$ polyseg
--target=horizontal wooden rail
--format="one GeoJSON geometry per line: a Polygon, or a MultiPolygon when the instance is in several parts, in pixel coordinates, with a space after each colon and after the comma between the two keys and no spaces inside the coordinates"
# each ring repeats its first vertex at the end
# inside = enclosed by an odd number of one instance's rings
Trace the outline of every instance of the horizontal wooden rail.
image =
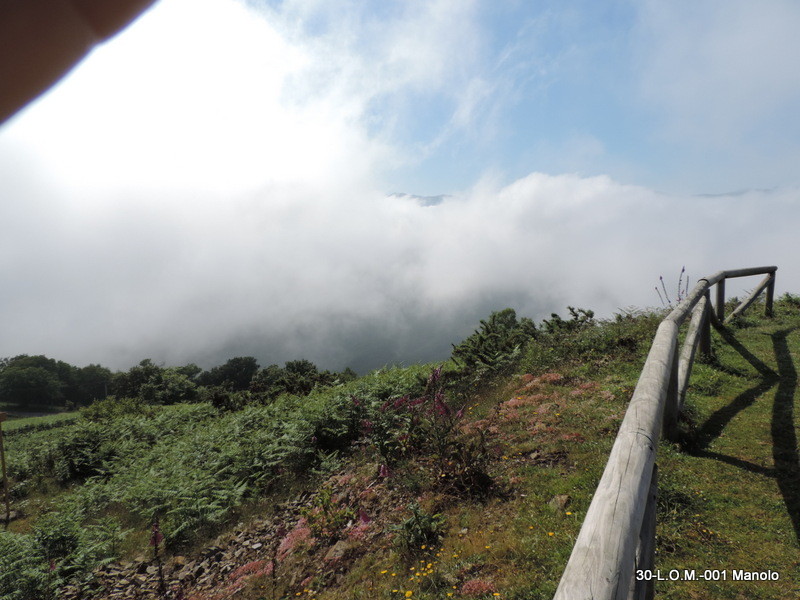
{"type": "Polygon", "coordinates": [[[768,266],[719,272],[698,282],[689,294],[660,324],[605,467],[553,600],[625,600],[653,597],[652,582],[634,582],[635,569],[652,569],[654,556],[656,477],[655,455],[662,428],[668,436],[675,430],[687,388],[697,345],[708,352],[710,338],[709,323],[724,321],[725,279],[767,273],[766,278],[743,304],[744,311],[763,290],[767,289],[766,314],[772,315],[776,266],[768,266]],[[692,318],[682,349],[678,348],[678,329],[691,313],[692,318]],[[716,320],[711,315],[709,296],[712,285],[717,285],[716,320]]]}

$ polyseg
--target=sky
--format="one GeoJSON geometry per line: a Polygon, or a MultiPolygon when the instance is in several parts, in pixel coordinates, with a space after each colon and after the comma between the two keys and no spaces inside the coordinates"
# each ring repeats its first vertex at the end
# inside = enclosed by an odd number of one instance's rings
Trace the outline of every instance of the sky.
{"type": "MultiPolygon", "coordinates": [[[[794,64],[800,53],[800,5],[793,1],[697,0],[690,1],[366,0],[161,0],[132,26],[96,50],[57,85],[0,128],[0,356],[42,354],[79,365],[94,363],[124,370],[146,357],[168,366],[195,362],[207,368],[234,356],[253,355],[264,366],[304,357],[325,368],[359,370],[442,359],[492,311],[509,306],[537,320],[576,305],[605,317],[636,307],[662,306],[654,288],[662,275],[673,298],[684,265],[692,282],[723,269],[777,264],[777,292],[800,292],[800,266],[795,241],[800,209],[800,73],[794,64]]],[[[742,294],[758,280],[729,281],[729,293],[742,294]]]]}

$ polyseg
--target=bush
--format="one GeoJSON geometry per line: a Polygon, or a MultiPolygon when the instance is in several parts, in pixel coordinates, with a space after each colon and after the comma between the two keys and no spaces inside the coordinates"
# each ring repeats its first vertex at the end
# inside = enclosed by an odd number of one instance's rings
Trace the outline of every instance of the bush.
{"type": "Polygon", "coordinates": [[[568,320],[564,320],[557,313],[551,313],[551,320],[543,320],[542,324],[546,332],[551,334],[563,332],[572,332],[584,329],[595,325],[594,312],[590,310],[580,308],[576,309],[571,306],[567,306],[568,310],[572,318],[568,320]]]}
{"type": "Polygon", "coordinates": [[[104,422],[126,416],[145,415],[153,416],[154,411],[141,398],[137,397],[133,398],[127,397],[118,398],[114,396],[109,396],[105,398],[97,400],[90,405],[80,410],[80,414],[87,420],[95,422],[104,422]]]}
{"type": "Polygon", "coordinates": [[[397,533],[396,543],[401,552],[411,557],[434,548],[444,535],[445,517],[440,514],[430,514],[421,509],[418,503],[414,502],[408,507],[412,514],[398,526],[394,528],[397,533]]]}
{"type": "Polygon", "coordinates": [[[351,508],[334,501],[332,488],[326,486],[321,489],[313,499],[310,505],[301,509],[301,514],[305,519],[314,537],[329,544],[339,539],[346,524],[356,518],[356,512],[351,508]]]}
{"type": "Polygon", "coordinates": [[[97,566],[116,558],[121,541],[124,535],[118,523],[112,519],[105,519],[88,526],[82,526],[80,513],[48,513],[37,521],[31,534],[16,534],[0,531],[0,600],[49,600],[57,597],[57,588],[71,579],[80,581],[86,579],[97,566]]]}
{"type": "Polygon", "coordinates": [[[77,518],[65,516],[59,513],[49,513],[40,518],[35,525],[33,532],[34,539],[41,553],[47,561],[61,561],[74,553],[80,544],[81,534],[81,526],[77,518]]]}
{"type": "Polygon", "coordinates": [[[787,292],[778,298],[778,302],[787,306],[794,309],[800,309],[800,295],[795,295],[787,292]]]}
{"type": "Polygon", "coordinates": [[[415,399],[407,395],[385,401],[378,408],[372,410],[369,418],[363,421],[364,431],[379,453],[387,466],[393,466],[403,459],[413,456],[429,458],[434,467],[435,485],[446,492],[481,497],[485,497],[493,485],[493,480],[488,473],[489,456],[483,435],[471,436],[462,433],[459,427],[464,413],[463,407],[457,410],[449,403],[445,394],[442,367],[434,369],[429,377],[423,394],[415,399]]]}
{"type": "Polygon", "coordinates": [[[506,366],[516,358],[524,345],[536,336],[536,327],[532,320],[525,318],[518,320],[513,308],[506,308],[492,313],[488,319],[480,321],[480,328],[459,344],[453,346],[452,359],[465,369],[476,375],[482,375],[486,372],[495,372],[506,366]]]}
{"type": "Polygon", "coordinates": [[[94,475],[100,474],[103,464],[114,456],[114,450],[112,444],[107,443],[107,429],[97,423],[88,422],[82,424],[66,433],[63,438],[58,441],[53,451],[53,474],[58,482],[65,483],[78,480],[82,480],[94,475]]]}
{"type": "Polygon", "coordinates": [[[0,531],[0,600],[29,600],[34,599],[49,600],[55,597],[55,590],[57,582],[40,552],[37,544],[32,535],[23,535],[0,531]]]}
{"type": "Polygon", "coordinates": [[[519,366],[521,370],[530,373],[542,373],[572,364],[583,364],[592,368],[616,359],[629,359],[637,355],[643,349],[649,346],[663,315],[655,312],[629,312],[616,315],[613,320],[596,321],[592,316],[592,312],[581,309],[571,309],[573,319],[565,320],[560,318],[547,321],[550,325],[545,327],[547,333],[538,335],[535,341],[529,344],[519,366]]]}

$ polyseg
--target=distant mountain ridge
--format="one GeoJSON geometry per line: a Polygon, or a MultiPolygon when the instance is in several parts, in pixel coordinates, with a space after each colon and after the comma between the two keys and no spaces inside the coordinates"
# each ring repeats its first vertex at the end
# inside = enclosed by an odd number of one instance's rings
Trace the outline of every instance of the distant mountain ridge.
{"type": "Polygon", "coordinates": [[[452,196],[446,194],[442,194],[433,196],[423,196],[405,193],[396,192],[388,195],[388,197],[407,199],[415,202],[421,206],[428,207],[437,206],[452,196]]]}

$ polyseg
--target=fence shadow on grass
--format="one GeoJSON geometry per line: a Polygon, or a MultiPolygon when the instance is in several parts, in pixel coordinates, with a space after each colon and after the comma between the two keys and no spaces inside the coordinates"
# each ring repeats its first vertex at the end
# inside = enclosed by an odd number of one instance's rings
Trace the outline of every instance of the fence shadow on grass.
{"type": "Polygon", "coordinates": [[[796,539],[800,544],[800,460],[794,423],[794,401],[797,384],[797,372],[787,342],[787,338],[792,329],[787,329],[772,334],[772,341],[778,365],[780,377],[775,395],[772,414],[771,432],[773,445],[773,457],[776,480],[793,525],[796,539]]]}
{"type": "Polygon", "coordinates": [[[794,423],[794,401],[797,384],[797,372],[787,342],[787,337],[795,328],[774,332],[771,338],[778,368],[777,373],[743,347],[729,330],[720,332],[726,341],[742,355],[764,378],[755,385],[740,394],[727,405],[717,410],[686,440],[685,447],[693,455],[726,463],[738,468],[767,477],[775,478],[794,529],[796,539],[800,544],[800,457],[794,423]],[[736,457],[726,455],[708,450],[712,442],[719,437],[734,417],[770,391],[776,387],[771,420],[771,433],[773,449],[773,467],[767,467],[736,457]]]}

